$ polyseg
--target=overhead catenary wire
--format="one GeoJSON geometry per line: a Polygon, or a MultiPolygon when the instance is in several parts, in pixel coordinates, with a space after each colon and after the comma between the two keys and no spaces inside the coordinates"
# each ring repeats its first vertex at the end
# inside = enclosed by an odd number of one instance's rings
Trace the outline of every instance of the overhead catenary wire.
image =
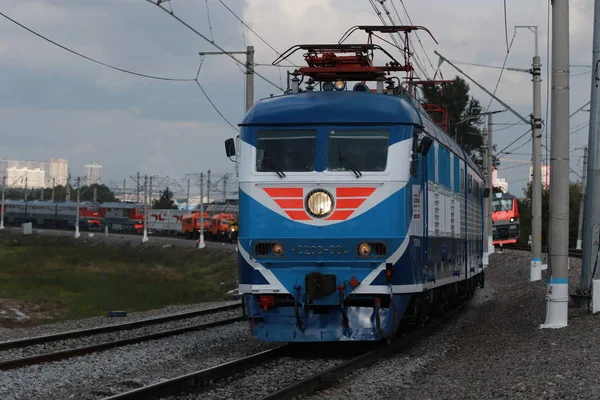
{"type": "Polygon", "coordinates": [[[509,51],[508,39],[507,20],[507,13],[506,0],[503,0],[504,10],[504,18],[505,36],[507,50],[507,54],[509,51]]]}
{"type": "MultiPolygon", "coordinates": [[[[427,53],[423,44],[422,43],[417,31],[415,31],[415,35],[425,55],[433,71],[436,71],[427,53]]],[[[403,0],[400,0],[400,2],[408,19],[410,24],[414,26],[414,25],[406,7],[403,0]]],[[[391,0],[392,5],[397,14],[398,14],[393,0],[391,0]]],[[[441,71],[440,72],[440,76],[443,78],[441,71]]],[[[435,74],[433,78],[434,80],[435,78],[435,74]]]]}
{"type": "Polygon", "coordinates": [[[197,72],[195,82],[202,92],[213,108],[230,127],[239,132],[239,129],[230,122],[218,108],[206,92],[203,87],[198,80],[199,76],[204,60],[204,56],[201,56],[200,63],[197,72]]]}
{"type": "MultiPolygon", "coordinates": [[[[246,63],[238,59],[215,42],[212,41],[175,14],[171,12],[164,7],[158,3],[158,4],[151,0],[144,0],[147,2],[156,6],[163,11],[175,19],[180,23],[200,37],[218,49],[237,63],[246,67],[247,67],[246,63]]],[[[285,90],[261,74],[252,69],[252,72],[257,76],[266,82],[278,89],[284,92],[285,90]]]]}
{"type": "MultiPolygon", "coordinates": [[[[280,55],[280,53],[270,44],[260,35],[247,24],[229,7],[221,0],[218,0],[239,22],[249,30],[266,45],[278,55],[280,55]]],[[[293,65],[291,66],[299,67],[299,66],[291,62],[289,63],[293,65]]]]}
{"type": "MultiPolygon", "coordinates": [[[[515,38],[517,33],[516,30],[515,31],[509,45],[508,45],[502,68],[495,87],[493,93],[494,97],[498,88],[505,69],[507,60],[515,38]]],[[[490,111],[489,110],[494,99],[493,96],[490,100],[486,109],[486,113],[490,111]]]]}
{"type": "Polygon", "coordinates": [[[0,11],[1,16],[24,29],[44,40],[60,48],[78,56],[105,67],[125,73],[141,77],[158,80],[168,81],[189,82],[193,82],[194,78],[180,78],[164,77],[146,74],[133,71],[111,65],[85,55],[69,48],[31,29],[8,16],[0,11]]]}

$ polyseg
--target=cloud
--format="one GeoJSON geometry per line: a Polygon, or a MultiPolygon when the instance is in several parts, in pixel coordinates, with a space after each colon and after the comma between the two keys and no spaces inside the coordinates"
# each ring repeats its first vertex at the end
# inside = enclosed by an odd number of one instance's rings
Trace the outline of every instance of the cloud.
{"type": "MultiPolygon", "coordinates": [[[[93,64],[48,43],[4,19],[0,19],[0,54],[4,68],[0,114],[2,119],[0,156],[32,158],[68,157],[73,170],[83,170],[83,164],[94,159],[104,164],[105,175],[120,179],[136,172],[177,175],[209,169],[228,171],[233,167],[221,153],[223,140],[234,133],[214,111],[199,89],[191,84],[159,82],[128,75],[93,64]]],[[[44,35],[75,50],[117,66],[148,74],[178,77],[195,77],[199,62],[198,51],[217,51],[215,47],[193,33],[156,7],[142,0],[106,0],[99,2],[68,0],[22,0],[4,5],[2,12],[44,35]]],[[[502,2],[471,0],[452,1],[444,0],[413,1],[404,0],[413,24],[427,26],[439,42],[437,46],[423,31],[419,36],[430,62],[415,37],[413,43],[429,76],[437,65],[436,50],[450,59],[502,66],[506,51],[502,2]]],[[[338,0],[223,0],[227,5],[280,53],[297,43],[336,42],[347,29],[358,24],[382,24],[369,2],[338,0]]],[[[255,45],[257,63],[270,64],[278,55],[247,29],[219,3],[172,1],[175,13],[225,49],[239,51],[249,44],[255,45]]],[[[240,122],[244,112],[244,74],[227,56],[206,56],[199,78],[211,99],[233,124],[240,122]]],[[[545,105],[546,66],[546,0],[507,0],[508,41],[512,38],[515,25],[539,25],[539,47],[543,65],[543,100],[545,105]]],[[[591,64],[593,2],[586,0],[570,0],[571,63],[591,64]]],[[[528,74],[505,71],[496,94],[526,117],[531,111],[531,78],[528,74]]],[[[529,69],[533,52],[533,34],[519,29],[507,62],[508,66],[529,69]]],[[[591,75],[579,75],[571,78],[571,107],[573,111],[589,99],[591,75]]],[[[490,90],[495,87],[500,70],[461,66],[469,74],[490,90]]],[[[499,148],[505,147],[527,128],[522,125],[500,131],[507,126],[499,125],[495,140],[499,148]]],[[[257,71],[276,84],[285,87],[285,69],[257,66],[257,71]]],[[[409,23],[400,1],[385,1],[393,22],[398,23],[395,6],[403,23],[409,23]]],[[[255,80],[255,99],[279,92],[257,76],[255,80]]],[[[500,170],[519,191],[525,169],[500,170]]],[[[572,148],[586,143],[587,133],[585,129],[571,136],[572,148]]],[[[472,93],[486,107],[490,98],[471,83],[472,93]]],[[[515,116],[505,113],[494,116],[494,123],[516,122],[515,116]]],[[[587,119],[589,113],[580,113],[570,121],[573,128],[587,119]]],[[[444,64],[441,69],[447,79],[458,72],[444,64]]],[[[302,54],[298,51],[290,61],[303,66],[302,54]]],[[[579,152],[574,152],[572,164],[575,168],[579,152]]],[[[351,41],[362,41],[364,37],[354,34],[351,41]]],[[[530,150],[528,145],[519,149],[524,153],[530,150]]]]}
{"type": "Polygon", "coordinates": [[[138,112],[114,110],[107,111],[89,110],[79,111],[19,108],[0,110],[0,118],[3,122],[3,132],[15,132],[11,135],[3,134],[0,154],[10,152],[13,157],[38,159],[67,158],[73,175],[83,175],[83,163],[96,160],[104,165],[104,176],[119,179],[124,175],[139,171],[144,174],[157,175],[181,176],[188,172],[211,169],[218,172],[229,172],[232,166],[225,156],[223,142],[229,132],[222,124],[204,123],[197,121],[170,121],[142,118],[138,112]]]}

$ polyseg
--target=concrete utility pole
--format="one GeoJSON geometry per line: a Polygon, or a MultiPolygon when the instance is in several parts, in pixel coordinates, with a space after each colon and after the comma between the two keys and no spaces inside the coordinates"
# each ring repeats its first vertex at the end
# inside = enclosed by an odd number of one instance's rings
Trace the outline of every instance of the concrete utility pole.
{"type": "Polygon", "coordinates": [[[186,206],[189,210],[190,193],[190,178],[188,178],[187,183],[187,193],[186,206]]]}
{"type": "Polygon", "coordinates": [[[70,197],[71,185],[70,186],[71,177],[70,173],[69,173],[67,181],[66,194],[66,201],[70,201],[70,197]]]}
{"type": "MultiPolygon", "coordinates": [[[[486,186],[489,191],[489,195],[484,201],[487,211],[486,216],[486,220],[488,244],[488,254],[494,254],[493,236],[492,229],[493,225],[492,216],[493,183],[493,172],[494,168],[493,161],[493,140],[492,117],[493,112],[488,112],[487,143],[488,141],[487,154],[487,159],[488,175],[486,183],[486,186]]],[[[504,111],[495,111],[499,113],[504,111]]]]}
{"type": "Polygon", "coordinates": [[[147,225],[148,217],[147,219],[148,213],[147,191],[148,185],[148,178],[146,174],[144,177],[144,215],[143,234],[142,243],[144,243],[148,241],[147,225]]]}
{"type": "Polygon", "coordinates": [[[225,203],[227,202],[226,191],[227,186],[228,174],[225,174],[223,178],[223,202],[225,203]]]}
{"type": "Polygon", "coordinates": [[[580,206],[579,210],[578,233],[576,247],[577,251],[582,249],[583,230],[584,220],[584,212],[586,192],[586,186],[587,164],[587,147],[584,148],[583,163],[583,175],[580,190],[580,206]]]}
{"type": "Polygon", "coordinates": [[[137,175],[136,186],[136,203],[139,203],[140,201],[140,174],[138,171],[137,175]]]}
{"type": "Polygon", "coordinates": [[[80,214],[80,177],[78,177],[77,180],[77,205],[76,212],[75,233],[75,238],[79,238],[80,236],[80,228],[79,224],[80,214]]]}
{"type": "Polygon", "coordinates": [[[246,91],[246,111],[247,113],[254,103],[254,76],[255,72],[254,69],[255,65],[254,60],[254,55],[255,51],[253,46],[247,46],[246,51],[218,52],[200,52],[199,55],[202,56],[211,55],[238,54],[242,54],[246,55],[246,91]]]}
{"type": "Polygon", "coordinates": [[[569,215],[569,82],[570,75],[569,68],[569,0],[552,0],[552,81],[551,132],[552,136],[551,147],[551,171],[549,257],[549,276],[547,286],[547,303],[546,322],[539,328],[560,328],[568,325],[568,253],[569,215]]]}
{"type": "Polygon", "coordinates": [[[51,200],[54,201],[55,199],[55,177],[53,177],[52,180],[53,184],[52,182],[52,196],[51,200]]]}
{"type": "Polygon", "coordinates": [[[150,176],[149,178],[149,182],[148,199],[148,206],[149,208],[152,207],[152,202],[153,184],[153,176],[150,176]]]}
{"type": "Polygon", "coordinates": [[[535,52],[532,64],[532,69],[529,71],[532,75],[533,89],[533,117],[531,122],[532,126],[532,168],[533,172],[532,187],[532,228],[531,243],[532,249],[530,273],[530,281],[536,281],[541,280],[542,254],[542,193],[541,170],[541,142],[542,132],[541,105],[541,60],[538,53],[538,26],[516,26],[515,30],[519,28],[524,28],[533,32],[535,36],[535,52]]]}
{"type": "Polygon", "coordinates": [[[44,188],[43,186],[40,190],[40,200],[43,201],[44,199],[44,188]]]}
{"type": "Polygon", "coordinates": [[[200,220],[199,237],[198,248],[201,249],[205,247],[204,236],[204,212],[203,189],[203,173],[201,173],[200,176],[200,220]]]}
{"type": "Polygon", "coordinates": [[[4,230],[4,218],[5,198],[5,194],[6,176],[3,176],[2,179],[1,203],[0,206],[0,230],[4,230]]]}
{"type": "Polygon", "coordinates": [[[589,297],[594,265],[599,248],[600,226],[600,214],[597,209],[600,202],[600,163],[598,159],[600,155],[600,140],[599,136],[600,128],[600,105],[598,88],[600,76],[599,64],[600,60],[600,0],[596,0],[594,11],[593,54],[593,68],[591,88],[590,123],[588,145],[588,155],[586,189],[584,212],[583,241],[583,255],[580,281],[577,289],[578,293],[589,297]]]}
{"type": "Polygon", "coordinates": [[[246,68],[246,112],[248,112],[254,103],[254,46],[247,46],[246,55],[247,55],[246,68]]]}
{"type": "Polygon", "coordinates": [[[211,184],[210,181],[211,171],[209,170],[208,169],[207,176],[207,203],[211,204],[210,203],[211,184]]]}

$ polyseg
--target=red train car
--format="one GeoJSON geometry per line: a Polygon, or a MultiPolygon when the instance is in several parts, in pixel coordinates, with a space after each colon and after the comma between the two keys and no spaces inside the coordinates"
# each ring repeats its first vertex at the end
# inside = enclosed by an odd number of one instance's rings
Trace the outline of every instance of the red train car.
{"type": "Polygon", "coordinates": [[[518,200],[514,195],[506,193],[496,193],[494,198],[492,200],[492,222],[493,244],[512,244],[516,243],[520,235],[520,225],[518,204],[518,200]]]}

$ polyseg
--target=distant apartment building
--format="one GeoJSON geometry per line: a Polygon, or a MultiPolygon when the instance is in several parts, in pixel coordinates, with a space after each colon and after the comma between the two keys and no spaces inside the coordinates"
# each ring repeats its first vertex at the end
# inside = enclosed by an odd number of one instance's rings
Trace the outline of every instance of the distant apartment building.
{"type": "Polygon", "coordinates": [[[46,187],[45,176],[45,171],[39,168],[32,169],[26,168],[9,167],[6,171],[7,181],[7,185],[11,187],[22,188],[29,188],[34,189],[46,187]]]}
{"type": "Polygon", "coordinates": [[[95,163],[92,164],[87,164],[84,166],[85,170],[85,182],[87,185],[96,184],[102,184],[102,165],[95,163]]]}
{"type": "Polygon", "coordinates": [[[40,187],[52,187],[53,183],[57,186],[60,185],[64,186],[67,182],[68,172],[68,161],[65,159],[52,159],[48,161],[21,160],[15,159],[0,159],[0,177],[6,176],[7,180],[7,185],[15,187],[24,187],[24,183],[27,178],[27,188],[40,187]],[[39,179],[42,179],[42,183],[39,183],[39,179]],[[31,185],[34,181],[34,186],[31,185]]]}
{"type": "Polygon", "coordinates": [[[66,186],[68,177],[68,161],[65,159],[51,159],[49,163],[49,173],[47,177],[47,182],[51,188],[53,184],[56,186],[66,186]]]}

